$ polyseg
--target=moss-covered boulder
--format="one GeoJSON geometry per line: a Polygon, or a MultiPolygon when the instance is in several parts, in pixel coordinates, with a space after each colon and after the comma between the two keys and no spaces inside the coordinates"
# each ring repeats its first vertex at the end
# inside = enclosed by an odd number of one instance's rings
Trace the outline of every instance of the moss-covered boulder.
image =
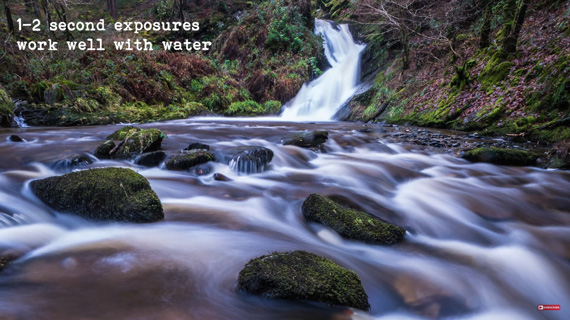
{"type": "Polygon", "coordinates": [[[131,126],[127,126],[116,131],[107,137],[109,140],[100,145],[95,152],[95,156],[104,159],[128,159],[132,157],[143,153],[156,151],[160,149],[163,138],[167,137],[165,133],[157,129],[142,129],[131,126]],[[108,142],[112,140],[120,140],[118,144],[108,142]],[[110,149],[112,144],[116,145],[110,149]]]}
{"type": "Polygon", "coordinates": [[[539,156],[536,154],[528,151],[512,149],[492,148],[478,148],[462,152],[461,157],[471,162],[485,162],[499,165],[522,166],[530,166],[535,165],[539,156]]]}
{"type": "Polygon", "coordinates": [[[282,145],[293,145],[304,148],[313,148],[318,147],[324,143],[328,140],[328,131],[311,131],[309,132],[296,132],[288,134],[281,139],[282,145]]]}
{"type": "Polygon", "coordinates": [[[210,153],[206,151],[196,151],[198,152],[193,152],[174,155],[168,158],[165,162],[165,168],[168,170],[176,170],[178,171],[187,170],[193,167],[210,161],[214,161],[215,157],[210,153]]]}
{"type": "Polygon", "coordinates": [[[570,139],[566,139],[568,140],[561,141],[555,144],[549,152],[548,155],[548,161],[546,165],[547,167],[551,168],[566,169],[570,169],[570,139]]]}
{"type": "Polygon", "coordinates": [[[123,168],[99,168],[69,173],[61,176],[56,176],[30,182],[30,189],[37,197],[53,209],[61,212],[75,214],[88,219],[97,220],[105,220],[131,222],[153,222],[164,218],[161,202],[145,178],[132,170],[123,168]]]}
{"type": "Polygon", "coordinates": [[[289,252],[274,253],[256,258],[248,262],[238,276],[238,289],[251,294],[260,295],[271,298],[293,300],[304,300],[321,302],[325,304],[351,307],[363,310],[369,310],[368,297],[357,274],[338,265],[330,260],[305,251],[293,251],[289,252]]]}
{"type": "Polygon", "coordinates": [[[334,201],[321,195],[311,194],[304,202],[302,206],[303,215],[307,221],[312,222],[320,223],[333,229],[345,238],[362,241],[368,243],[375,244],[388,245],[396,243],[403,240],[405,232],[403,228],[386,222],[368,213],[345,207],[334,201]]]}
{"type": "Polygon", "coordinates": [[[0,86],[0,127],[11,127],[16,125],[13,119],[14,115],[13,110],[13,104],[11,100],[5,90],[0,86]]]}

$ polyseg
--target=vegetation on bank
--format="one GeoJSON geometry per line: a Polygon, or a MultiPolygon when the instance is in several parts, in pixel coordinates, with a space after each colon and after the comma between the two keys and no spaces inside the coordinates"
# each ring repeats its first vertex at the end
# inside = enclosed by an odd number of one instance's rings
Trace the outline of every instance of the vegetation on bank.
{"type": "Polygon", "coordinates": [[[365,121],[386,121],[390,123],[406,123],[420,126],[475,131],[488,135],[503,135],[550,143],[569,138],[570,96],[570,1],[473,0],[458,2],[442,0],[427,2],[411,0],[363,0],[354,2],[332,0],[329,15],[355,23],[355,30],[370,43],[363,55],[363,74],[371,83],[371,89],[350,101],[347,119],[365,121]],[[384,10],[374,10],[382,3],[384,10]],[[401,8],[409,8],[402,13],[401,8]]]}
{"type": "MultiPolygon", "coordinates": [[[[146,1],[141,10],[129,1],[116,4],[117,21],[152,20],[200,21],[200,30],[196,32],[148,32],[141,35],[154,43],[166,40],[211,40],[214,45],[210,52],[198,53],[166,51],[155,47],[153,51],[115,51],[111,41],[120,41],[137,35],[107,31],[100,33],[79,32],[63,33],[33,32],[28,29],[11,33],[3,20],[0,33],[6,40],[0,46],[0,67],[3,71],[0,82],[9,97],[18,103],[10,109],[2,100],[0,117],[12,116],[10,111],[25,118],[29,125],[83,125],[125,122],[145,122],[185,118],[198,115],[215,114],[230,116],[247,116],[279,113],[282,104],[294,96],[303,83],[320,73],[317,65],[323,58],[322,39],[312,33],[314,8],[310,1],[275,0],[271,1],[209,1],[199,4],[192,1],[146,1]],[[15,41],[43,40],[50,38],[64,41],[69,39],[82,40],[95,37],[104,38],[106,51],[69,51],[64,49],[55,52],[19,51],[15,41]]],[[[59,2],[52,0],[39,8],[39,13],[8,0],[12,16],[30,20],[38,16],[71,21],[97,21],[101,18],[111,21],[110,13],[99,9],[100,1],[66,7],[66,16],[57,15],[63,10],[59,2]]]]}

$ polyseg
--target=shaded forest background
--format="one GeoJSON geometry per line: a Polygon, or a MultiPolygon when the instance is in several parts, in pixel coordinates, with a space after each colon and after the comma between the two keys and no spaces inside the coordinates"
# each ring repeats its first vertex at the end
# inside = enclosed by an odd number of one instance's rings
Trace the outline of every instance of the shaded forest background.
{"type": "Polygon", "coordinates": [[[13,125],[12,115],[22,116],[30,125],[85,125],[121,122],[142,122],[182,118],[195,115],[211,114],[249,116],[279,113],[282,105],[294,96],[304,82],[318,76],[327,68],[321,38],[312,34],[315,17],[350,23],[355,37],[368,44],[362,58],[362,79],[368,87],[348,103],[338,115],[345,120],[372,122],[381,121],[475,131],[549,143],[570,138],[570,55],[570,1],[484,0],[434,0],[287,1],[127,0],[86,1],[64,0],[3,0],[0,34],[0,115],[2,126],[13,125]],[[212,50],[206,53],[151,51],[120,52],[111,47],[112,41],[136,38],[133,34],[113,32],[109,25],[105,33],[30,31],[18,31],[15,21],[20,17],[25,23],[37,18],[46,21],[97,21],[103,17],[106,22],[143,20],[156,21],[200,21],[199,32],[148,32],[140,35],[156,43],[166,40],[201,40],[214,42],[212,50]],[[44,40],[48,37],[62,41],[104,37],[108,50],[101,52],[68,51],[46,52],[19,51],[15,43],[19,40],[44,40]]]}

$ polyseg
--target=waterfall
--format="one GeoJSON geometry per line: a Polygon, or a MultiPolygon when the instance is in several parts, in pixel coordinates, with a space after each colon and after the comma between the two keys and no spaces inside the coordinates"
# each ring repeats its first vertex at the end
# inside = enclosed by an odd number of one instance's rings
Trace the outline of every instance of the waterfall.
{"type": "Polygon", "coordinates": [[[314,121],[319,120],[330,120],[343,104],[355,94],[359,88],[360,64],[360,54],[365,47],[365,45],[355,43],[347,24],[339,25],[328,21],[316,19],[315,24],[315,33],[321,35],[324,39],[325,56],[332,67],[315,80],[304,84],[297,95],[285,105],[281,118],[288,120],[314,121]]]}

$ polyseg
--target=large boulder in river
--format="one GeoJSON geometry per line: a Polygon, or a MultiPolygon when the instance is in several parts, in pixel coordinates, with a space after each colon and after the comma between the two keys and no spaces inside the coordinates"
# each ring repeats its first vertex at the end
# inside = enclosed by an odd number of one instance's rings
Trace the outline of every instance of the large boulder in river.
{"type": "Polygon", "coordinates": [[[296,132],[288,134],[281,139],[282,145],[293,145],[304,148],[317,148],[328,140],[328,131],[311,131],[309,132],[296,132]]]}
{"type": "Polygon", "coordinates": [[[233,149],[228,153],[229,157],[228,164],[233,171],[240,173],[246,173],[246,174],[263,172],[272,160],[274,156],[273,150],[259,146],[246,146],[244,147],[238,147],[233,149]]]}
{"type": "Polygon", "coordinates": [[[323,196],[315,194],[311,194],[304,202],[302,206],[303,215],[307,221],[319,223],[331,228],[344,237],[350,239],[357,240],[372,244],[390,245],[403,240],[405,232],[403,228],[386,222],[377,217],[367,213],[342,206],[336,202],[323,196]]]}
{"type": "Polygon", "coordinates": [[[512,149],[492,148],[478,148],[462,152],[461,157],[471,162],[485,162],[499,165],[522,166],[530,166],[535,165],[539,156],[536,154],[528,151],[512,149]]]}
{"type": "Polygon", "coordinates": [[[248,262],[238,276],[238,289],[251,294],[260,295],[272,298],[292,300],[304,300],[320,302],[331,305],[346,306],[369,311],[368,297],[357,274],[336,264],[330,260],[305,251],[293,251],[289,252],[278,252],[256,258],[248,262]]]}
{"type": "Polygon", "coordinates": [[[150,152],[141,154],[135,157],[133,161],[135,164],[143,166],[150,167],[158,166],[167,156],[166,152],[162,151],[153,151],[155,152],[150,152]]]}
{"type": "Polygon", "coordinates": [[[206,151],[197,151],[195,152],[191,152],[174,155],[168,158],[165,162],[165,168],[169,170],[175,170],[179,171],[183,170],[187,170],[198,165],[211,161],[215,161],[215,157],[210,153],[206,151]]]}
{"type": "Polygon", "coordinates": [[[123,168],[99,168],[69,173],[61,176],[48,177],[44,179],[32,181],[30,187],[33,193],[41,200],[53,209],[61,212],[75,214],[88,219],[97,220],[106,220],[130,222],[153,222],[164,218],[163,208],[158,197],[151,188],[149,182],[142,176],[132,170],[123,168]]]}
{"type": "Polygon", "coordinates": [[[160,149],[162,140],[166,137],[165,133],[157,129],[142,129],[131,126],[127,126],[116,131],[107,137],[108,141],[105,142],[98,147],[95,152],[95,156],[101,159],[127,159],[142,153],[156,151],[160,149]],[[117,144],[111,140],[120,140],[117,144]]]}

